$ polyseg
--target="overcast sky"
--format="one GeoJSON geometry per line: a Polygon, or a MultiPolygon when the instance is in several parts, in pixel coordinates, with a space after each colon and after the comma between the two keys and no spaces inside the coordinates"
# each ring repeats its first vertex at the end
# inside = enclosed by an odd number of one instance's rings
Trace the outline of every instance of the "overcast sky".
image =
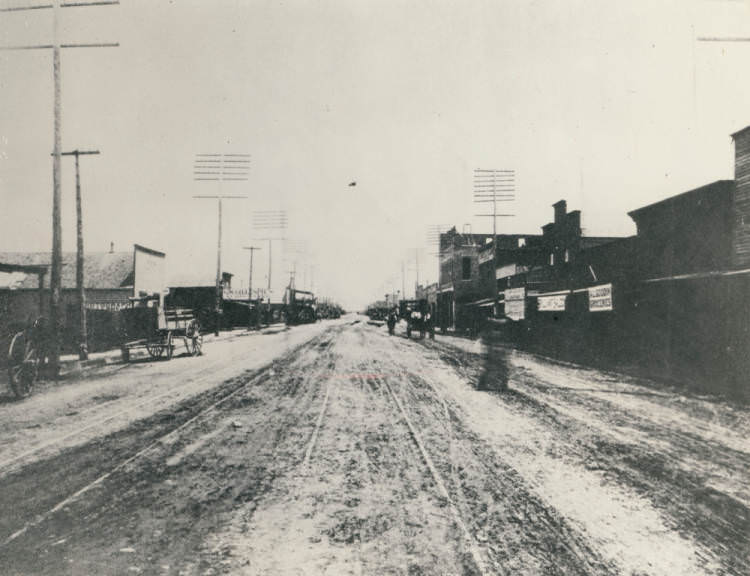
{"type": "MultiPolygon", "coordinates": [[[[191,199],[194,194],[217,194],[214,183],[193,182],[192,167],[196,152],[252,153],[250,181],[224,185],[222,192],[249,196],[224,204],[224,269],[236,274],[235,287],[247,285],[249,243],[260,245],[254,283],[266,283],[268,244],[253,239],[269,234],[251,229],[253,210],[286,209],[290,216],[286,234],[308,253],[297,255],[298,285],[314,276],[316,290],[353,306],[381,297],[390,283],[400,289],[402,260],[407,270],[407,286],[413,286],[417,250],[421,280],[436,280],[436,261],[425,239],[429,225],[470,223],[474,232],[491,232],[491,219],[473,217],[472,172],[475,167],[516,170],[515,217],[499,220],[499,232],[537,233],[552,216],[551,204],[563,198],[581,214],[588,235],[627,235],[635,232],[627,211],[715,180],[733,178],[731,133],[750,124],[750,43],[705,43],[694,40],[701,36],[750,36],[750,6],[744,1],[430,1],[236,1],[123,0],[120,6],[62,9],[62,42],[118,41],[119,48],[64,50],[62,57],[63,149],[99,149],[103,155],[81,159],[86,250],[130,249],[134,242],[167,252],[170,277],[214,278],[217,226],[216,201],[191,199]]],[[[50,51],[0,52],[0,250],[41,251],[50,250],[53,125],[52,57],[50,51]]],[[[52,36],[51,10],[0,13],[0,45],[50,43],[52,36]]],[[[63,250],[75,250],[74,172],[72,159],[63,159],[63,250]]],[[[293,264],[277,242],[273,262],[274,285],[281,289],[293,264]]],[[[4,7],[36,2],[0,0],[4,7]]]]}

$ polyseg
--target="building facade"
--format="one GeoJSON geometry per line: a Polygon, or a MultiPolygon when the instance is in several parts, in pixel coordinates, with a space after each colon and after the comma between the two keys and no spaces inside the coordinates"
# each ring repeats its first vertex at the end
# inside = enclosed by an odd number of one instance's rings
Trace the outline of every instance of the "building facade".
{"type": "MultiPolygon", "coordinates": [[[[84,291],[89,351],[97,351],[116,344],[119,338],[119,318],[116,312],[128,306],[136,291],[160,292],[163,288],[165,254],[136,244],[133,250],[86,253],[84,257],[84,291]]],[[[48,316],[50,295],[49,285],[51,253],[1,252],[0,257],[0,337],[5,341],[17,331],[26,327],[37,317],[48,316]]],[[[80,305],[76,282],[76,252],[65,252],[62,257],[61,278],[61,319],[63,331],[63,352],[71,352],[77,349],[80,332],[80,305]]]]}

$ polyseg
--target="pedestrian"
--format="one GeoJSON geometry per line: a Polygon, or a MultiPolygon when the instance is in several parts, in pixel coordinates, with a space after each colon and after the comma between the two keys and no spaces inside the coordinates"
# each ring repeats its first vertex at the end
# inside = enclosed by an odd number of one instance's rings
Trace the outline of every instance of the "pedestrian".
{"type": "Polygon", "coordinates": [[[429,334],[430,339],[434,340],[435,336],[435,329],[433,317],[432,312],[428,309],[425,315],[425,327],[429,334]]]}
{"type": "Polygon", "coordinates": [[[509,353],[503,344],[502,331],[504,323],[501,319],[488,318],[482,323],[481,336],[481,341],[485,350],[483,357],[484,361],[477,385],[477,389],[484,390],[506,391],[508,387],[509,371],[509,353]]]}
{"type": "Polygon", "coordinates": [[[388,315],[387,319],[387,323],[389,335],[393,335],[394,333],[395,326],[397,322],[397,315],[395,307],[388,315]]]}

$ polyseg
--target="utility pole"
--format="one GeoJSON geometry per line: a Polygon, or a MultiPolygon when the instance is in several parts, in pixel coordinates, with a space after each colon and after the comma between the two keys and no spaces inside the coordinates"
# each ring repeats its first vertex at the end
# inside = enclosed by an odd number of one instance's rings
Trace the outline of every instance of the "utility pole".
{"type": "Polygon", "coordinates": [[[498,301],[498,294],[496,278],[497,262],[497,217],[512,217],[514,214],[498,214],[497,209],[498,202],[510,202],[515,200],[515,170],[474,169],[474,203],[492,203],[492,214],[478,214],[474,216],[485,217],[492,217],[493,251],[493,264],[492,285],[494,305],[493,310],[493,315],[497,315],[498,301]]]}
{"type": "Polygon", "coordinates": [[[243,247],[243,249],[250,251],[250,268],[249,272],[248,295],[248,330],[252,330],[253,326],[253,316],[258,317],[258,311],[256,306],[255,315],[251,309],[252,301],[252,293],[253,271],[253,257],[254,251],[258,250],[261,248],[253,246],[248,247],[243,247]]]}
{"type": "Polygon", "coordinates": [[[417,293],[419,285],[419,250],[417,247],[415,250],[415,264],[416,268],[415,273],[416,274],[415,279],[415,299],[417,299],[417,293]]]}
{"type": "Polygon", "coordinates": [[[222,307],[222,278],[221,273],[222,223],[222,199],[246,199],[247,195],[221,195],[221,184],[227,181],[247,182],[250,165],[250,154],[196,154],[193,173],[195,181],[214,181],[219,183],[219,195],[196,195],[192,198],[209,199],[218,199],[218,225],[217,264],[215,294],[215,326],[214,335],[219,336],[220,322],[222,307]]]}
{"type": "Polygon", "coordinates": [[[403,259],[401,265],[402,271],[402,289],[401,293],[404,297],[406,296],[405,285],[405,273],[406,275],[405,266],[405,262],[403,259]]]}
{"type": "Polygon", "coordinates": [[[307,286],[306,282],[307,274],[309,267],[310,253],[306,248],[307,244],[302,240],[284,239],[284,249],[288,259],[290,254],[292,255],[291,261],[295,271],[295,289],[296,287],[296,267],[298,258],[302,258],[303,262],[301,271],[302,279],[299,287],[304,290],[307,286]]]}
{"type": "Polygon", "coordinates": [[[50,313],[51,343],[50,368],[55,379],[59,377],[59,358],[61,349],[62,319],[60,313],[62,252],[61,235],[61,157],[62,153],[61,118],[61,48],[76,48],[118,47],[118,43],[61,44],[59,38],[59,17],[58,13],[60,8],[112,5],[119,4],[119,0],[97,0],[68,3],[62,3],[58,0],[52,0],[51,4],[13,7],[0,9],[0,13],[53,8],[53,43],[48,45],[25,45],[0,47],[0,50],[28,50],[51,49],[53,54],[53,91],[54,95],[53,110],[54,119],[53,158],[53,187],[52,220],[53,226],[50,282],[50,313]]]}
{"type": "MultiPolygon", "coordinates": [[[[253,228],[259,230],[285,230],[288,224],[287,213],[283,210],[276,210],[272,211],[266,210],[261,211],[256,211],[253,215],[253,228]]],[[[270,326],[271,320],[271,298],[272,276],[272,241],[279,238],[266,237],[260,239],[268,241],[269,250],[268,271],[268,288],[267,299],[268,323],[270,326]]]]}
{"type": "Polygon", "coordinates": [[[87,323],[85,300],[84,275],[83,221],[82,218],[82,203],[80,182],[79,161],[79,155],[99,155],[101,151],[97,150],[83,151],[77,149],[69,152],[62,152],[61,156],[75,156],[76,182],[76,199],[77,233],[76,272],[76,287],[78,295],[79,305],[79,323],[80,327],[79,344],[79,360],[88,360],[87,323]]]}

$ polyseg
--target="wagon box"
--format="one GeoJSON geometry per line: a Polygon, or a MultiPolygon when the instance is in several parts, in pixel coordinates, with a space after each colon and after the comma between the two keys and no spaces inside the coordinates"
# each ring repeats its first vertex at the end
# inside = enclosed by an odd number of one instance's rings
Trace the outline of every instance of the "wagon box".
{"type": "Polygon", "coordinates": [[[172,357],[175,346],[174,339],[181,338],[189,355],[197,356],[202,354],[202,336],[199,323],[191,309],[181,308],[166,308],[159,297],[152,296],[143,298],[132,298],[130,307],[121,311],[123,331],[122,357],[124,361],[130,360],[130,350],[144,347],[152,358],[160,358],[164,353],[168,361],[172,357]]]}

